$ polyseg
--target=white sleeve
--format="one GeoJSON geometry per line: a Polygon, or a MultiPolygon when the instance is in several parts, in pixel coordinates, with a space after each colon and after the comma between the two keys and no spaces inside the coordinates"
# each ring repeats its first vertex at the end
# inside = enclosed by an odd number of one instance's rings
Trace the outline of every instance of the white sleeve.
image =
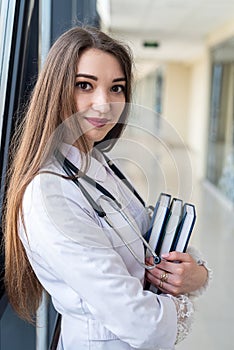
{"type": "MultiPolygon", "coordinates": [[[[175,302],[167,295],[158,296],[148,291],[144,291],[140,280],[130,275],[124,261],[113,247],[104,230],[98,225],[96,220],[86,211],[87,204],[79,191],[64,179],[64,186],[67,197],[61,195],[56,186],[56,182],[53,175],[46,175],[49,180],[46,185],[47,191],[41,191],[40,176],[36,177],[26,190],[23,204],[24,212],[24,218],[30,245],[41,257],[53,274],[62,280],[86,302],[96,319],[120,339],[135,348],[153,349],[157,348],[170,349],[174,347],[177,331],[177,312],[175,302]]],[[[76,312],[75,308],[72,312],[76,312]]]]}

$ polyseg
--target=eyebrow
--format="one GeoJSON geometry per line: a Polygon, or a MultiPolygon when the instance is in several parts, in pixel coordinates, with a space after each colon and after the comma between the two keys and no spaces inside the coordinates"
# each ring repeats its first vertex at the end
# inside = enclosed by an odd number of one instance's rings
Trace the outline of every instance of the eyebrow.
{"type": "MultiPolygon", "coordinates": [[[[82,77],[91,79],[96,81],[99,79],[96,76],[84,73],[80,73],[75,75],[77,76],[75,77],[82,77]]],[[[127,81],[126,80],[126,78],[124,77],[121,77],[113,79],[112,83],[113,82],[127,81]]]]}
{"type": "Polygon", "coordinates": [[[125,81],[126,83],[126,78],[124,77],[120,77],[115,79],[114,78],[113,82],[125,81]]]}

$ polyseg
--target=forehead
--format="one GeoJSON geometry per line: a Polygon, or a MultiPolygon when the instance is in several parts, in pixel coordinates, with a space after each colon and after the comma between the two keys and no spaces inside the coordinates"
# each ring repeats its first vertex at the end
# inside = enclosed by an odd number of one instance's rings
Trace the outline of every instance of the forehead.
{"type": "Polygon", "coordinates": [[[84,73],[95,74],[103,72],[113,72],[113,74],[118,74],[122,76],[124,75],[124,73],[120,63],[118,59],[112,54],[98,49],[90,48],[91,49],[86,49],[80,56],[78,61],[77,66],[78,73],[84,73]]]}

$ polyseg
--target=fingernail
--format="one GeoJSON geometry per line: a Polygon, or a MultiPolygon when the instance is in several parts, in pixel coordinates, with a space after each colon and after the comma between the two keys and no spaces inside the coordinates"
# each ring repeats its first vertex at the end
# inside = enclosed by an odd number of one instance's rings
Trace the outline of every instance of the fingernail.
{"type": "Polygon", "coordinates": [[[167,258],[171,255],[169,253],[165,253],[161,255],[163,258],[167,258]]]}

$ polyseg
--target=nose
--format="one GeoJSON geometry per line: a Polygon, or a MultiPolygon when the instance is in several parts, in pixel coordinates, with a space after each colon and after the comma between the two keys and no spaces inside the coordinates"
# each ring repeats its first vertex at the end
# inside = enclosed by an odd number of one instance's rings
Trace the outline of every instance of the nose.
{"type": "Polygon", "coordinates": [[[98,91],[97,90],[93,96],[93,99],[92,108],[100,113],[104,114],[109,112],[111,108],[109,96],[108,98],[108,92],[101,90],[98,91]]]}

